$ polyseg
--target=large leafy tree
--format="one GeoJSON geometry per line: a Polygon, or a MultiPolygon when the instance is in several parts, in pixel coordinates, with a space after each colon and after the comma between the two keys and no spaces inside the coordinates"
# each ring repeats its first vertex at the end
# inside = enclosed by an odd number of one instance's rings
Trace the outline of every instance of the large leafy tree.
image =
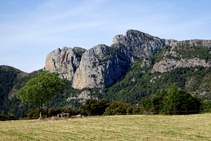
{"type": "Polygon", "coordinates": [[[202,104],[200,100],[192,96],[187,91],[181,90],[177,90],[179,89],[175,86],[177,85],[174,85],[170,87],[170,91],[169,95],[165,98],[164,103],[164,111],[168,114],[177,114],[181,112],[183,112],[187,113],[188,111],[192,112],[197,111],[200,109],[201,104],[202,104]]]}
{"type": "Polygon", "coordinates": [[[141,101],[141,103],[144,109],[148,112],[153,112],[156,114],[160,113],[167,114],[180,114],[197,113],[200,108],[202,104],[202,103],[198,98],[191,96],[188,92],[183,90],[179,90],[175,84],[172,87],[171,85],[169,92],[164,91],[160,92],[161,93],[156,96],[152,96],[146,99],[141,101]]]}
{"type": "Polygon", "coordinates": [[[56,73],[51,73],[48,71],[44,71],[42,72],[38,72],[37,76],[33,78],[32,78],[27,82],[25,87],[21,89],[18,90],[19,100],[20,98],[23,103],[27,103],[36,105],[39,107],[40,115],[40,119],[42,116],[42,105],[47,102],[54,96],[58,94],[64,87],[66,83],[66,79],[62,79],[58,77],[56,73]]]}

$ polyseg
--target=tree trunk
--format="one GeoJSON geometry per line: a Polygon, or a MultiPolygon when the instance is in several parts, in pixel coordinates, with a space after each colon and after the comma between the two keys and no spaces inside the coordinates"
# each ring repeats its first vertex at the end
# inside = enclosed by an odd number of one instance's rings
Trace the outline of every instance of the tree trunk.
{"type": "Polygon", "coordinates": [[[40,115],[40,120],[42,117],[42,105],[41,103],[39,107],[40,115]]]}
{"type": "Polygon", "coordinates": [[[47,119],[48,117],[48,107],[47,109],[47,119]]]}

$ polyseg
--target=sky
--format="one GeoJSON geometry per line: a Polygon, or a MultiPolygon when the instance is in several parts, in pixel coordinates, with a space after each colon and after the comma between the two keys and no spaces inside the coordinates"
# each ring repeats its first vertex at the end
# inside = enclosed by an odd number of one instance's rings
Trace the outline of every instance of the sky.
{"type": "Polygon", "coordinates": [[[99,44],[111,45],[114,36],[118,34],[125,34],[127,30],[132,29],[138,30],[149,34],[155,36],[166,39],[184,40],[195,39],[204,39],[211,40],[211,7],[210,9],[211,1],[209,0],[138,0],[0,0],[0,65],[8,65],[29,73],[36,70],[42,69],[45,65],[45,60],[47,55],[54,50],[58,48],[69,47],[81,47],[87,49],[89,49],[99,44]]]}

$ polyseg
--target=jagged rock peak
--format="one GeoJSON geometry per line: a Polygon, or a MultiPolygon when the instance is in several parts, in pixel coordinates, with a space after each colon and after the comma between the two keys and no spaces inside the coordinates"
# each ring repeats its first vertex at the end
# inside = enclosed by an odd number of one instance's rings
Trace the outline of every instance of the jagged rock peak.
{"type": "Polygon", "coordinates": [[[156,39],[160,39],[157,37],[155,37],[150,35],[146,33],[135,30],[127,30],[126,34],[124,35],[126,36],[119,34],[121,35],[116,35],[113,39],[113,44],[117,44],[119,43],[125,45],[127,45],[129,43],[130,39],[133,40],[136,38],[136,39],[139,43],[141,41],[143,42],[147,40],[154,39],[152,38],[156,39]],[[138,37],[138,41],[137,39],[138,37]]]}
{"type": "Polygon", "coordinates": [[[70,48],[66,47],[65,47],[62,49],[58,48],[47,55],[45,65],[44,70],[48,70],[52,72],[57,72],[61,78],[67,78],[68,80],[72,80],[74,73],[79,65],[80,63],[81,58],[83,54],[83,53],[87,50],[79,47],[70,48]]]}
{"type": "Polygon", "coordinates": [[[159,37],[152,36],[146,33],[141,32],[136,30],[128,30],[125,35],[126,36],[120,35],[116,35],[113,39],[113,44],[121,44],[132,49],[135,56],[139,58],[142,57],[142,58],[147,56],[151,54],[152,52],[157,50],[161,48],[165,45],[165,40],[163,39],[157,38],[159,37]]]}

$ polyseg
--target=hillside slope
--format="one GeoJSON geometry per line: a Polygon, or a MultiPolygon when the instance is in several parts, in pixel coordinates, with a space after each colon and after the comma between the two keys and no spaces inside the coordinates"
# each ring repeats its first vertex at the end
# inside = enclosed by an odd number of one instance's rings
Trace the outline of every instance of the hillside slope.
{"type": "Polygon", "coordinates": [[[12,67],[8,66],[0,66],[0,113],[2,113],[6,114],[9,112],[15,114],[16,117],[18,117],[24,113],[25,112],[34,107],[34,106],[21,103],[21,101],[17,99],[16,90],[23,87],[28,80],[36,75],[37,71],[30,73],[26,73],[12,67]]]}

